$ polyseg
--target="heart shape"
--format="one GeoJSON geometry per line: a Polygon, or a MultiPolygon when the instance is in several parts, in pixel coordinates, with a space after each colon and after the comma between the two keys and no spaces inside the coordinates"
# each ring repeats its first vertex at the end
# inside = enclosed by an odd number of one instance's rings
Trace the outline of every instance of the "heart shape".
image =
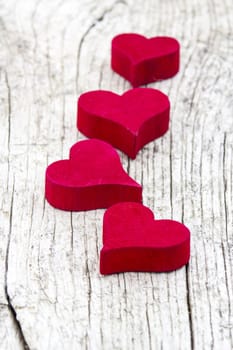
{"type": "Polygon", "coordinates": [[[178,72],[179,68],[180,45],[176,39],[169,37],[154,37],[149,39],[141,35],[133,33],[126,33],[115,36],[112,41],[111,58],[111,65],[113,70],[129,81],[133,87],[136,87],[143,84],[147,84],[158,80],[170,78],[178,72]]]}
{"type": "Polygon", "coordinates": [[[127,91],[121,96],[109,91],[98,90],[85,93],[81,95],[78,101],[77,126],[82,133],[91,138],[96,138],[104,140],[126,153],[130,157],[134,159],[138,151],[147,143],[163,135],[168,130],[169,124],[170,103],[168,97],[158,90],[150,88],[136,88],[127,91]]]}
{"type": "Polygon", "coordinates": [[[188,263],[190,255],[190,232],[184,225],[176,221],[170,220],[154,220],[154,216],[151,210],[139,203],[118,203],[107,210],[104,215],[103,224],[103,247],[100,254],[100,272],[103,274],[109,274],[121,272],[162,272],[171,271],[179,268],[188,263]]]}
{"type": "Polygon", "coordinates": [[[60,160],[51,164],[47,168],[46,173],[45,196],[49,203],[55,207],[63,210],[78,211],[88,210],[102,208],[106,208],[118,202],[131,201],[142,202],[142,187],[131,178],[127,174],[122,167],[119,156],[113,147],[102,141],[93,139],[78,142],[71,147],[70,152],[70,160],[60,160]]]}

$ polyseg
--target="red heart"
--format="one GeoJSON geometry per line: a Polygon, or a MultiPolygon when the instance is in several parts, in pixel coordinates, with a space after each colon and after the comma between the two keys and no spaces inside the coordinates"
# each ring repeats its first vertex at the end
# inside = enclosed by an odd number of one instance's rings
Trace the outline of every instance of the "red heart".
{"type": "Polygon", "coordinates": [[[46,172],[46,177],[45,196],[49,203],[57,208],[65,210],[78,211],[109,207],[109,206],[118,202],[131,201],[136,201],[141,202],[142,198],[142,189],[140,185],[136,183],[133,179],[129,177],[122,167],[119,156],[113,147],[102,141],[93,139],[77,142],[70,150],[70,159],[57,161],[48,166],[46,172]]]}
{"type": "Polygon", "coordinates": [[[171,271],[179,268],[188,263],[190,255],[190,231],[182,224],[172,220],[155,220],[151,210],[139,203],[118,203],[107,210],[104,215],[103,224],[103,247],[100,254],[100,273],[107,274],[130,271],[155,272],[162,272],[171,271]]]}
{"type": "Polygon", "coordinates": [[[150,88],[136,88],[126,92],[121,96],[109,91],[93,91],[82,94],[78,101],[77,126],[80,131],[87,136],[104,140],[123,151],[130,157],[134,159],[138,151],[147,143],[163,135],[168,130],[169,124],[169,117],[170,105],[168,97],[158,90],[150,88]]]}
{"type": "Polygon", "coordinates": [[[144,84],[150,83],[158,80],[170,78],[178,72],[179,68],[179,57],[180,45],[176,39],[169,37],[156,37],[148,39],[142,35],[130,33],[121,34],[113,38],[112,43],[112,52],[111,65],[113,70],[129,81],[135,87],[144,84]]]}

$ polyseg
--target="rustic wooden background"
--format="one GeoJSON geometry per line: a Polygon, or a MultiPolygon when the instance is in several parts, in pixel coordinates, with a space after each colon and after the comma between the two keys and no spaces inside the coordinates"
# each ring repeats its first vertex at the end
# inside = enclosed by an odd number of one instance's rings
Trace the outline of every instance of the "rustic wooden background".
{"type": "Polygon", "coordinates": [[[232,280],[233,240],[233,58],[233,0],[137,0],[57,0],[21,1],[1,0],[0,8],[0,209],[0,349],[63,349],[147,349],[218,349],[227,350],[233,348],[232,280]],[[47,164],[67,157],[70,146],[84,137],[76,130],[76,104],[78,96],[86,90],[105,89],[120,93],[130,88],[129,83],[110,70],[110,43],[113,36],[123,32],[137,32],[147,36],[168,35],[176,37],[182,45],[180,73],[172,79],[148,85],[169,94],[172,106],[170,130],[166,136],[147,145],[138,155],[135,161],[129,160],[124,154],[120,154],[124,166],[137,181],[143,184],[144,203],[153,210],[157,218],[172,218],[184,222],[191,230],[193,238],[190,265],[170,274],[128,273],[104,277],[99,274],[99,253],[102,243],[102,210],[74,213],[55,210],[44,199],[44,175],[47,164]]]}

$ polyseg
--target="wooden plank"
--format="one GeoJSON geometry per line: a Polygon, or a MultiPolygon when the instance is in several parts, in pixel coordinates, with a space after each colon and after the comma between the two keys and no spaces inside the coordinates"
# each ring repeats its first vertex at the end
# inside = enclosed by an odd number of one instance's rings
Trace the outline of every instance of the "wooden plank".
{"type": "Polygon", "coordinates": [[[1,154],[0,167],[1,171],[0,182],[0,244],[0,322],[0,347],[3,349],[21,349],[24,345],[23,339],[21,336],[21,326],[16,319],[15,310],[11,302],[9,294],[8,275],[10,240],[11,242],[12,223],[13,193],[14,192],[12,180],[10,174],[10,163],[9,159],[10,139],[10,133],[11,97],[9,91],[9,87],[7,74],[5,70],[0,68],[0,96],[1,102],[0,106],[1,124],[0,136],[1,148],[1,154]]]}
{"type": "Polygon", "coordinates": [[[1,3],[0,12],[0,120],[1,166],[0,259],[0,340],[2,349],[172,349],[233,349],[232,281],[233,201],[232,184],[233,138],[233,94],[231,86],[233,71],[232,1],[172,1],[132,0],[100,1],[22,1],[1,3]],[[170,131],[162,138],[145,146],[134,161],[120,154],[124,166],[135,179],[143,185],[143,202],[153,210],[157,218],[171,218],[184,222],[192,231],[192,254],[189,266],[169,274],[129,273],[103,277],[99,273],[99,253],[102,243],[102,210],[73,214],[53,209],[44,199],[44,173],[47,165],[55,160],[67,157],[70,146],[76,141],[84,138],[76,129],[76,100],[82,92],[102,88],[120,93],[131,87],[129,83],[110,70],[110,39],[119,32],[138,32],[149,36],[170,35],[180,40],[182,47],[181,72],[173,79],[149,85],[169,94],[172,108],[170,131]]]}

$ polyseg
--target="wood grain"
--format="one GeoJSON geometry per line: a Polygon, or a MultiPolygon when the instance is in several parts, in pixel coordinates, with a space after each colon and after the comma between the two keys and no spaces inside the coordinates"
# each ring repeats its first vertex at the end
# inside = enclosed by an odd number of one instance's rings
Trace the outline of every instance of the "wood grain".
{"type": "Polygon", "coordinates": [[[200,1],[108,0],[98,1],[90,0],[12,1],[0,1],[0,153],[0,345],[1,349],[186,349],[233,349],[232,281],[233,233],[233,92],[232,88],[233,70],[233,5],[231,0],[200,1]],[[102,210],[72,214],[53,209],[44,199],[44,175],[46,166],[53,161],[67,157],[70,146],[76,141],[84,138],[76,129],[76,104],[78,96],[86,90],[106,89],[121,93],[130,87],[129,83],[110,70],[110,43],[113,36],[122,32],[138,32],[148,36],[167,35],[176,37],[182,45],[180,73],[172,79],[148,85],[169,94],[172,108],[170,131],[162,138],[145,146],[134,162],[120,153],[124,167],[143,187],[144,203],[153,210],[157,218],[171,218],[184,222],[191,230],[193,239],[190,265],[170,274],[129,273],[103,277],[99,273],[99,253],[102,243],[102,210]]]}

